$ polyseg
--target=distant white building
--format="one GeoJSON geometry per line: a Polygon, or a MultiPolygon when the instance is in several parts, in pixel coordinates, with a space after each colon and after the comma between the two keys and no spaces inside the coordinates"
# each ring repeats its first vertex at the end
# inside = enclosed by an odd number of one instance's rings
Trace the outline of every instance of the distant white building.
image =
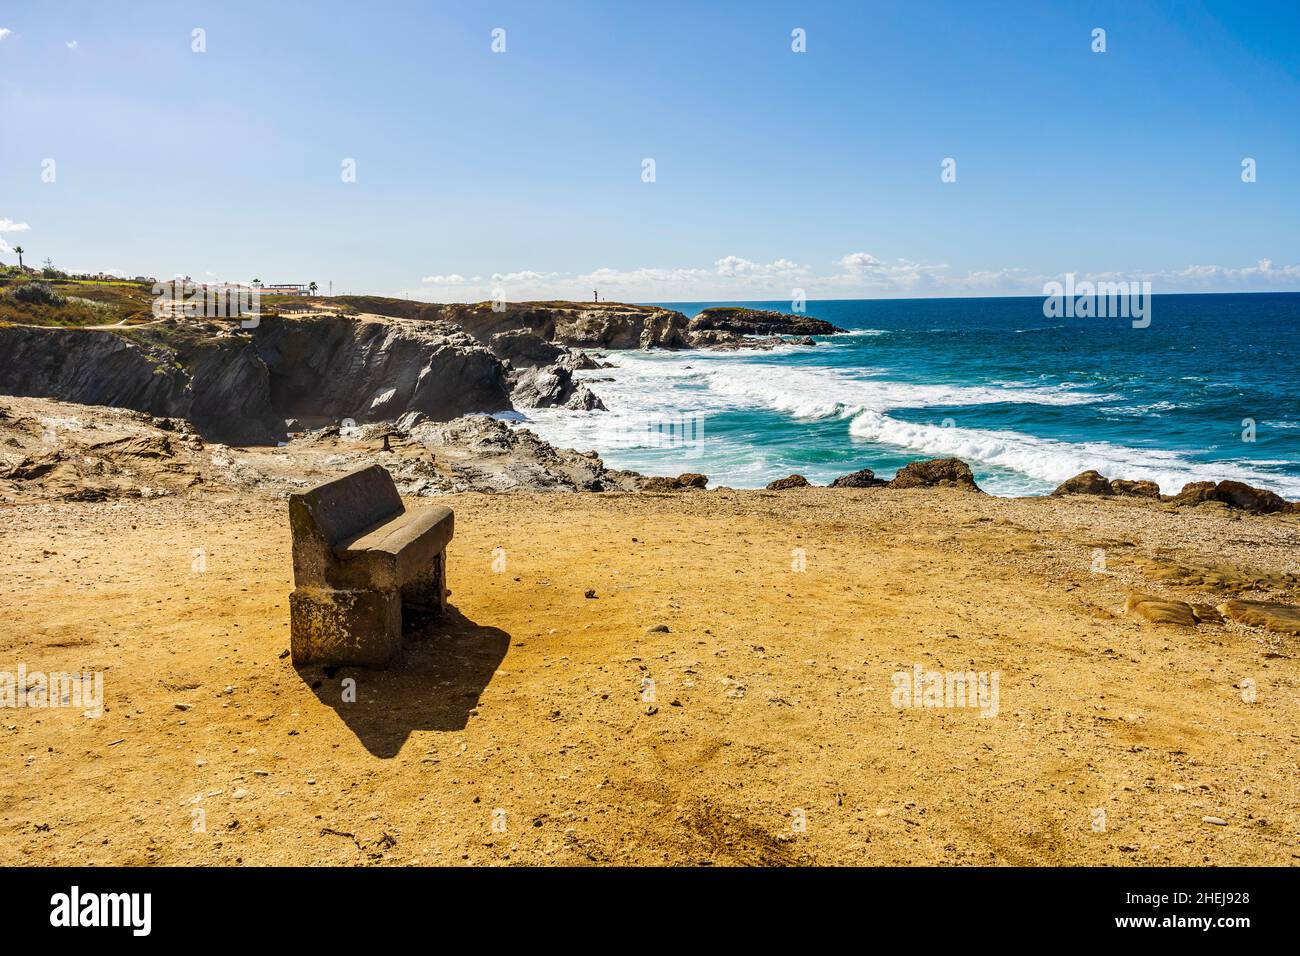
{"type": "Polygon", "coordinates": [[[263,295],[276,295],[307,296],[309,292],[307,284],[265,284],[260,288],[263,295]]]}

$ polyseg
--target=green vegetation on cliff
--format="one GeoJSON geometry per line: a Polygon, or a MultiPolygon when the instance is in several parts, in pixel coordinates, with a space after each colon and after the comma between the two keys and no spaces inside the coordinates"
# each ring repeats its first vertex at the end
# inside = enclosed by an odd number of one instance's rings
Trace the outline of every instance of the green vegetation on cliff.
{"type": "Polygon", "coordinates": [[[0,277],[0,323],[27,325],[74,327],[117,324],[133,325],[151,320],[152,286],[131,281],[105,281],[62,278],[34,278],[10,272],[0,277]]]}

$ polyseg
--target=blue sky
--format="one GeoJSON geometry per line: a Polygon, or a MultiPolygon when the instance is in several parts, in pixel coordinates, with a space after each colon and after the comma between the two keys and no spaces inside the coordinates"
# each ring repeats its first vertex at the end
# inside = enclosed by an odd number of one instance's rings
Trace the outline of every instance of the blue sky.
{"type": "Polygon", "coordinates": [[[1152,279],[1155,291],[1300,289],[1300,6],[1294,3],[591,3],[539,0],[517,3],[74,3],[22,0],[0,7],[0,262],[20,243],[29,264],[215,279],[334,283],[334,289],[449,301],[483,298],[499,287],[510,299],[603,295],[630,300],[771,299],[803,287],[810,298],[1031,293],[1064,274],[1152,279]],[[1243,158],[1257,161],[1257,182],[1241,182],[1243,158]],[[791,51],[793,29],[806,30],[807,53],[791,51]],[[956,159],[956,182],[941,182],[941,162],[956,159]],[[1095,27],[1106,29],[1106,53],[1091,52],[1095,27]],[[505,29],[505,53],[491,52],[493,29],[505,29]],[[192,53],[194,28],[205,30],[206,53],[192,53]],[[356,160],[356,182],[342,181],[343,160],[356,160]],[[643,182],[643,159],[655,160],[655,181],[643,182]],[[54,159],[55,182],[42,182],[44,160],[54,159]]]}

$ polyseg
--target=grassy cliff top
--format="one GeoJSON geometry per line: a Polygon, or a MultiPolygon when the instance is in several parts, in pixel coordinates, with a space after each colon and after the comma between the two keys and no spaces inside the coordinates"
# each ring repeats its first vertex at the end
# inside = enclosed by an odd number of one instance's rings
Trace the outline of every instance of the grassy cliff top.
{"type": "Polygon", "coordinates": [[[120,324],[137,324],[151,320],[152,285],[130,281],[108,281],[18,276],[11,273],[0,277],[0,323],[75,327],[120,324]]]}

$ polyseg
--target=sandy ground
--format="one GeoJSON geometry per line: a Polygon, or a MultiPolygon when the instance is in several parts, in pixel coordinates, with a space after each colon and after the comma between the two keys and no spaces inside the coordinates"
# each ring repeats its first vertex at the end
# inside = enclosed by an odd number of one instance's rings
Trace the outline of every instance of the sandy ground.
{"type": "Polygon", "coordinates": [[[1300,854],[1297,640],[1235,624],[1157,626],[1122,614],[1129,590],[1214,602],[1234,593],[1299,600],[1300,520],[1090,499],[1006,501],[954,490],[462,495],[410,501],[411,508],[448,503],[458,512],[448,569],[454,615],[411,632],[401,665],[389,671],[294,669],[288,658],[289,529],[282,498],[209,489],[164,498],[0,505],[0,669],[104,671],[106,712],[96,719],[67,708],[0,710],[0,864],[1296,864],[1300,854]],[[894,707],[892,674],[922,670],[999,673],[999,709],[894,707]],[[1211,578],[1168,575],[1214,564],[1223,572],[1211,578]]]}

